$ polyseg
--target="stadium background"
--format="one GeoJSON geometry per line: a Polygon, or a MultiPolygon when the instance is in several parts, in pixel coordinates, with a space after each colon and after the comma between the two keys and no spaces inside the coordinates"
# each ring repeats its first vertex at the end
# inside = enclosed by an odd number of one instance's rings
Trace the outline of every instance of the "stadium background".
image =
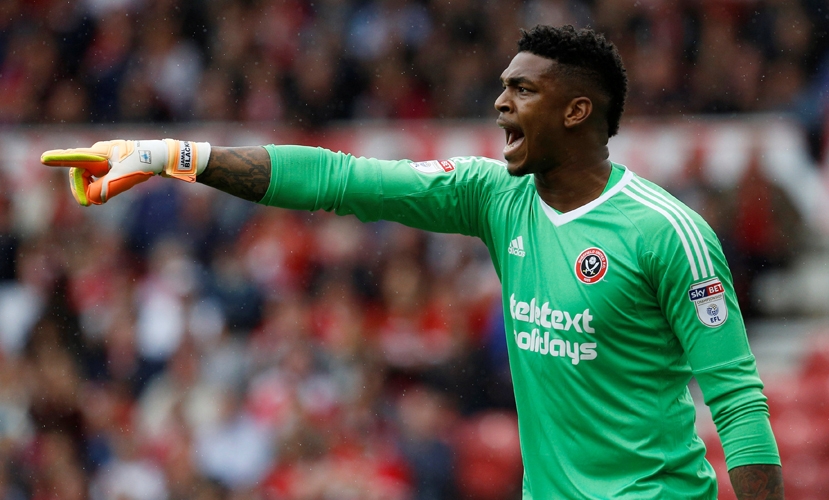
{"type": "MultiPolygon", "coordinates": [[[[829,497],[829,221],[829,168],[825,152],[829,6],[820,0],[484,0],[201,0],[5,0],[0,6],[0,500],[315,499],[516,499],[521,471],[496,278],[483,245],[466,237],[426,234],[388,223],[360,224],[355,219],[261,208],[209,189],[154,179],[100,207],[81,209],[71,198],[63,171],[42,168],[37,160],[44,149],[88,145],[100,139],[177,137],[230,145],[298,142],[384,158],[430,159],[475,153],[499,158],[504,139],[494,123],[499,74],[514,54],[517,28],[542,23],[597,27],[620,47],[632,83],[621,135],[611,141],[612,158],[666,186],[702,214],[721,236],[770,400],[772,420],[782,452],[788,499],[829,497]]],[[[732,498],[719,444],[706,409],[700,406],[699,426],[721,481],[722,498],[732,498]]]]}

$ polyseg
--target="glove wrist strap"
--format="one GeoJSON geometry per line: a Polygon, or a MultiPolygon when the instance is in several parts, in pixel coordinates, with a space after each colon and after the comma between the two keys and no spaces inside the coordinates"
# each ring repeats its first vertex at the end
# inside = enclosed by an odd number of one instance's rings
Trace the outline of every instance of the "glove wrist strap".
{"type": "Polygon", "coordinates": [[[196,176],[206,168],[209,159],[211,148],[209,143],[205,142],[201,142],[183,141],[171,139],[163,139],[168,147],[168,155],[166,164],[161,174],[166,177],[170,177],[192,183],[196,180],[196,176]]]}

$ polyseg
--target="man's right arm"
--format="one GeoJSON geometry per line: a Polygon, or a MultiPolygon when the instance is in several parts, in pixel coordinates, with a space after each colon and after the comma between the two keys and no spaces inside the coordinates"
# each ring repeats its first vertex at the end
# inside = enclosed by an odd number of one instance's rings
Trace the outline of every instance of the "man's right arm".
{"type": "Polygon", "coordinates": [[[253,147],[238,147],[232,148],[212,147],[210,158],[205,169],[197,178],[197,182],[213,187],[235,196],[254,202],[258,202],[266,195],[271,179],[271,159],[265,148],[260,146],[253,147]]]}
{"type": "MultiPolygon", "coordinates": [[[[271,176],[267,191],[258,203],[269,206],[312,211],[323,210],[342,215],[353,215],[363,222],[386,220],[425,230],[479,236],[484,232],[486,206],[491,195],[492,172],[504,171],[501,165],[489,164],[479,159],[468,157],[420,162],[366,158],[320,148],[285,145],[266,145],[264,149],[270,156],[271,176]]],[[[227,188],[239,188],[239,182],[248,187],[265,185],[253,181],[259,174],[258,166],[262,161],[256,152],[244,157],[250,164],[242,168],[239,158],[234,157],[222,163],[230,176],[245,175],[251,180],[233,180],[227,188]]],[[[251,189],[249,200],[262,193],[251,189]]],[[[240,196],[238,191],[228,191],[240,196]]]]}
{"type": "Polygon", "coordinates": [[[480,236],[485,233],[486,211],[499,172],[504,172],[502,164],[490,160],[468,157],[420,162],[360,158],[319,148],[274,145],[232,148],[213,147],[208,143],[164,139],[135,141],[123,140],[100,141],[88,148],[46,151],[40,158],[45,165],[69,168],[70,185],[74,196],[80,205],[100,204],[156,175],[192,182],[197,181],[243,199],[271,206],[312,211],[323,210],[343,215],[353,214],[362,221],[388,220],[425,230],[480,236]]]}

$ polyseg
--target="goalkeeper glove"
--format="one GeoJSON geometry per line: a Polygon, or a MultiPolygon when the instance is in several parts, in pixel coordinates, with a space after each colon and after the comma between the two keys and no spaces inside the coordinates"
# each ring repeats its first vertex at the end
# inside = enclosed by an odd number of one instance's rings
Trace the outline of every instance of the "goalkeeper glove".
{"type": "Polygon", "coordinates": [[[97,142],[92,147],[61,150],[50,150],[42,154],[41,161],[44,165],[60,167],[68,166],[71,190],[77,202],[84,207],[93,204],[99,205],[155,175],[159,175],[175,178],[189,182],[194,182],[197,175],[205,169],[210,155],[210,144],[205,142],[194,142],[165,139],[163,140],[114,140],[97,142]]]}

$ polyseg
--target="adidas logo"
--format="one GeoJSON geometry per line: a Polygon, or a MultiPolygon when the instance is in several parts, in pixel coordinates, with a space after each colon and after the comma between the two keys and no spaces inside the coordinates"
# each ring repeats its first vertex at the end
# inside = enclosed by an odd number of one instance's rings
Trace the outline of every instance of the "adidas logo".
{"type": "Polygon", "coordinates": [[[512,240],[508,249],[508,253],[520,257],[524,257],[526,254],[523,243],[523,236],[519,236],[512,240]]]}

